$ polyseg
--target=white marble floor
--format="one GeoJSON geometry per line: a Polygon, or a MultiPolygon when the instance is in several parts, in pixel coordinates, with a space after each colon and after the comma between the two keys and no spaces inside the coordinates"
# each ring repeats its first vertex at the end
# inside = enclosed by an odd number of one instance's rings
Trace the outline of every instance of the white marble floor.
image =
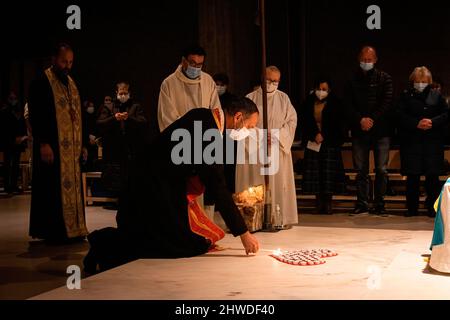
{"type": "MultiPolygon", "coordinates": [[[[429,248],[434,220],[426,217],[407,218],[396,216],[382,218],[370,216],[352,217],[343,214],[330,216],[300,215],[300,225],[290,230],[274,233],[256,233],[264,251],[255,256],[245,257],[239,240],[228,235],[220,244],[228,250],[188,259],[168,260],[139,260],[101,274],[86,278],[81,281],[81,290],[69,290],[65,285],[67,278],[66,267],[73,264],[79,265],[88,248],[87,244],[58,247],[49,247],[39,243],[30,245],[26,236],[28,225],[28,196],[23,196],[0,201],[0,299],[149,299],[201,300],[220,299],[440,299],[450,299],[450,276],[435,273],[427,268],[425,257],[430,254],[429,248]],[[326,259],[327,263],[321,266],[307,267],[290,266],[280,263],[269,256],[271,250],[279,248],[286,249],[323,248],[335,249],[340,256],[326,259]]],[[[87,212],[89,230],[114,224],[114,213],[97,207],[89,207],[87,212]]]]}

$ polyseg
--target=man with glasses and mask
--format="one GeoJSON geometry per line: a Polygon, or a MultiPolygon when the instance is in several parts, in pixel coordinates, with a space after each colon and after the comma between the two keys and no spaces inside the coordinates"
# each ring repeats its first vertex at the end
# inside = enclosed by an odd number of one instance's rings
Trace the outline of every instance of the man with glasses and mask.
{"type": "MultiPolygon", "coordinates": [[[[268,144],[279,148],[279,171],[270,176],[270,188],[271,192],[272,208],[281,211],[282,221],[278,222],[287,227],[298,223],[297,201],[292,158],[291,149],[294,139],[297,123],[297,115],[295,110],[289,99],[288,95],[278,90],[281,77],[281,72],[276,66],[269,66],[266,70],[268,106],[268,144]],[[274,129],[279,131],[279,135],[275,136],[270,133],[274,129]]],[[[236,192],[241,192],[251,187],[264,184],[264,176],[260,174],[261,165],[249,164],[242,164],[238,163],[236,170],[236,192]]],[[[263,92],[261,86],[253,92],[246,96],[256,103],[261,115],[263,106],[262,98],[263,92]]],[[[259,129],[263,129],[263,116],[261,116],[257,126],[259,129]]]]}
{"type": "Polygon", "coordinates": [[[175,72],[165,79],[161,85],[158,104],[158,123],[161,132],[175,121],[183,116],[192,109],[197,108],[217,109],[220,114],[223,125],[223,113],[220,102],[215,83],[210,75],[202,71],[205,62],[206,54],[205,50],[197,44],[184,50],[182,54],[181,64],[177,68],[175,72]]]}

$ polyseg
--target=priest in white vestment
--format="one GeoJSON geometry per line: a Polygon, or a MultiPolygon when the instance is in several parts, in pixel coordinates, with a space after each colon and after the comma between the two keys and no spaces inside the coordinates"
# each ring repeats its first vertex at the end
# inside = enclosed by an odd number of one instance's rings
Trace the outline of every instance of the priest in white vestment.
{"type": "MultiPolygon", "coordinates": [[[[279,136],[272,135],[269,140],[273,141],[277,139],[276,143],[272,143],[272,147],[277,146],[279,155],[278,170],[275,174],[269,174],[269,179],[271,194],[271,203],[273,212],[281,211],[282,220],[280,225],[290,226],[298,223],[297,201],[291,148],[293,143],[297,124],[297,114],[287,94],[277,90],[281,76],[281,73],[277,67],[271,66],[266,71],[268,95],[268,129],[279,129],[279,136]]],[[[237,163],[236,170],[236,192],[241,192],[251,187],[264,184],[264,176],[261,172],[261,159],[258,160],[258,164],[250,164],[248,155],[245,156],[246,161],[245,164],[237,163]]],[[[262,88],[258,89],[247,95],[258,107],[260,114],[258,128],[263,129],[263,115],[262,88]]],[[[276,156],[272,149],[271,155],[276,156]]],[[[248,152],[248,142],[245,151],[248,152]]]]}
{"type": "Polygon", "coordinates": [[[166,78],[161,85],[158,104],[158,123],[161,132],[174,122],[183,116],[189,111],[195,108],[200,108],[217,109],[220,116],[222,127],[224,119],[220,102],[215,83],[210,75],[202,71],[202,69],[206,56],[206,52],[201,47],[193,46],[184,51],[181,63],[177,68],[176,71],[166,78]]]}

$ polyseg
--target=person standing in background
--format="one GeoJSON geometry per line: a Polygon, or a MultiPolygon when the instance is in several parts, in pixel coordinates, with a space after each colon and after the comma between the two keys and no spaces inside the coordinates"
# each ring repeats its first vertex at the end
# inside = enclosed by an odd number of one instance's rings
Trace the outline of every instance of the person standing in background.
{"type": "Polygon", "coordinates": [[[158,103],[158,123],[161,132],[171,124],[192,109],[197,108],[205,108],[215,110],[220,114],[221,125],[224,126],[224,116],[217,91],[215,82],[210,75],[202,71],[203,66],[206,58],[206,53],[204,49],[198,45],[194,45],[184,50],[182,54],[181,64],[177,67],[176,71],[164,80],[161,85],[158,103]]]}
{"type": "Polygon", "coordinates": [[[105,188],[115,196],[119,196],[121,189],[127,188],[128,180],[129,164],[136,156],[143,144],[145,139],[145,131],[147,123],[143,107],[132,98],[130,89],[130,85],[126,82],[119,82],[116,86],[116,99],[113,104],[109,104],[108,97],[105,100],[105,106],[102,110],[97,120],[98,130],[102,137],[104,168],[102,180],[105,188]]]}
{"type": "Polygon", "coordinates": [[[375,68],[378,59],[376,50],[372,47],[367,46],[362,48],[358,56],[360,67],[346,87],[344,101],[351,130],[352,140],[352,151],[354,166],[357,173],[357,202],[352,216],[369,212],[369,162],[370,150],[373,146],[376,173],[375,186],[375,195],[373,213],[382,216],[386,216],[384,198],[387,188],[387,168],[389,157],[391,129],[389,116],[392,105],[393,83],[390,75],[375,68]]]}
{"type": "Polygon", "coordinates": [[[218,74],[213,75],[213,79],[216,83],[216,87],[219,97],[222,108],[223,109],[224,109],[230,104],[232,100],[236,98],[236,96],[229,91],[229,78],[226,74],[222,73],[218,73],[218,74]]]}
{"type": "Polygon", "coordinates": [[[445,129],[448,122],[448,105],[438,90],[432,89],[432,73],[425,67],[416,67],[410,76],[410,88],[403,93],[397,107],[400,141],[401,171],[403,175],[407,176],[407,205],[408,209],[407,216],[418,216],[420,189],[420,175],[426,175],[425,187],[427,195],[426,206],[430,217],[435,217],[434,204],[439,194],[442,184],[439,180],[439,176],[443,173],[445,138],[445,129]]]}
{"type": "MultiPolygon", "coordinates": [[[[269,131],[267,144],[271,147],[275,146],[280,149],[278,151],[279,157],[278,162],[279,166],[278,171],[269,176],[272,205],[273,210],[279,208],[283,220],[280,224],[289,227],[298,223],[297,199],[291,149],[294,139],[297,123],[297,114],[287,94],[278,90],[278,88],[281,78],[281,72],[277,67],[273,66],[266,67],[268,108],[268,129],[269,131]],[[272,135],[273,130],[278,130],[279,136],[272,135]]],[[[255,186],[264,185],[264,177],[260,171],[261,167],[260,164],[243,164],[237,163],[236,174],[236,191],[241,192],[255,186]]],[[[262,100],[263,94],[261,87],[246,96],[257,105],[261,115],[257,125],[258,129],[263,129],[263,104],[262,100]]]]}
{"type": "Polygon", "coordinates": [[[344,108],[340,100],[333,93],[330,82],[327,78],[322,78],[315,81],[314,91],[308,96],[301,109],[302,131],[303,143],[305,147],[304,164],[304,169],[302,183],[302,193],[316,195],[316,200],[318,213],[323,214],[332,214],[332,196],[345,193],[345,175],[341,151],[341,147],[345,140],[346,135],[345,124],[345,120],[342,116],[344,108]]]}
{"type": "Polygon", "coordinates": [[[68,44],[62,43],[57,46],[53,54],[52,65],[31,84],[28,101],[30,122],[33,130],[33,168],[32,193],[30,219],[30,236],[35,239],[43,239],[52,243],[64,243],[83,240],[88,233],[86,226],[82,189],[80,162],[81,158],[87,159],[87,151],[82,145],[82,111],[79,93],[76,85],[70,74],[74,59],[74,52],[68,44]]]}

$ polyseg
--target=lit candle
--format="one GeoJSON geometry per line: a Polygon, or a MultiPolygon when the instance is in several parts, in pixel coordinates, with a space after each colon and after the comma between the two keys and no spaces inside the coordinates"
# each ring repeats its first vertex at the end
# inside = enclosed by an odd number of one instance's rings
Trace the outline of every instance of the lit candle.
{"type": "Polygon", "coordinates": [[[279,256],[283,253],[282,252],[280,248],[278,249],[273,251],[273,255],[278,256],[279,256]]]}

